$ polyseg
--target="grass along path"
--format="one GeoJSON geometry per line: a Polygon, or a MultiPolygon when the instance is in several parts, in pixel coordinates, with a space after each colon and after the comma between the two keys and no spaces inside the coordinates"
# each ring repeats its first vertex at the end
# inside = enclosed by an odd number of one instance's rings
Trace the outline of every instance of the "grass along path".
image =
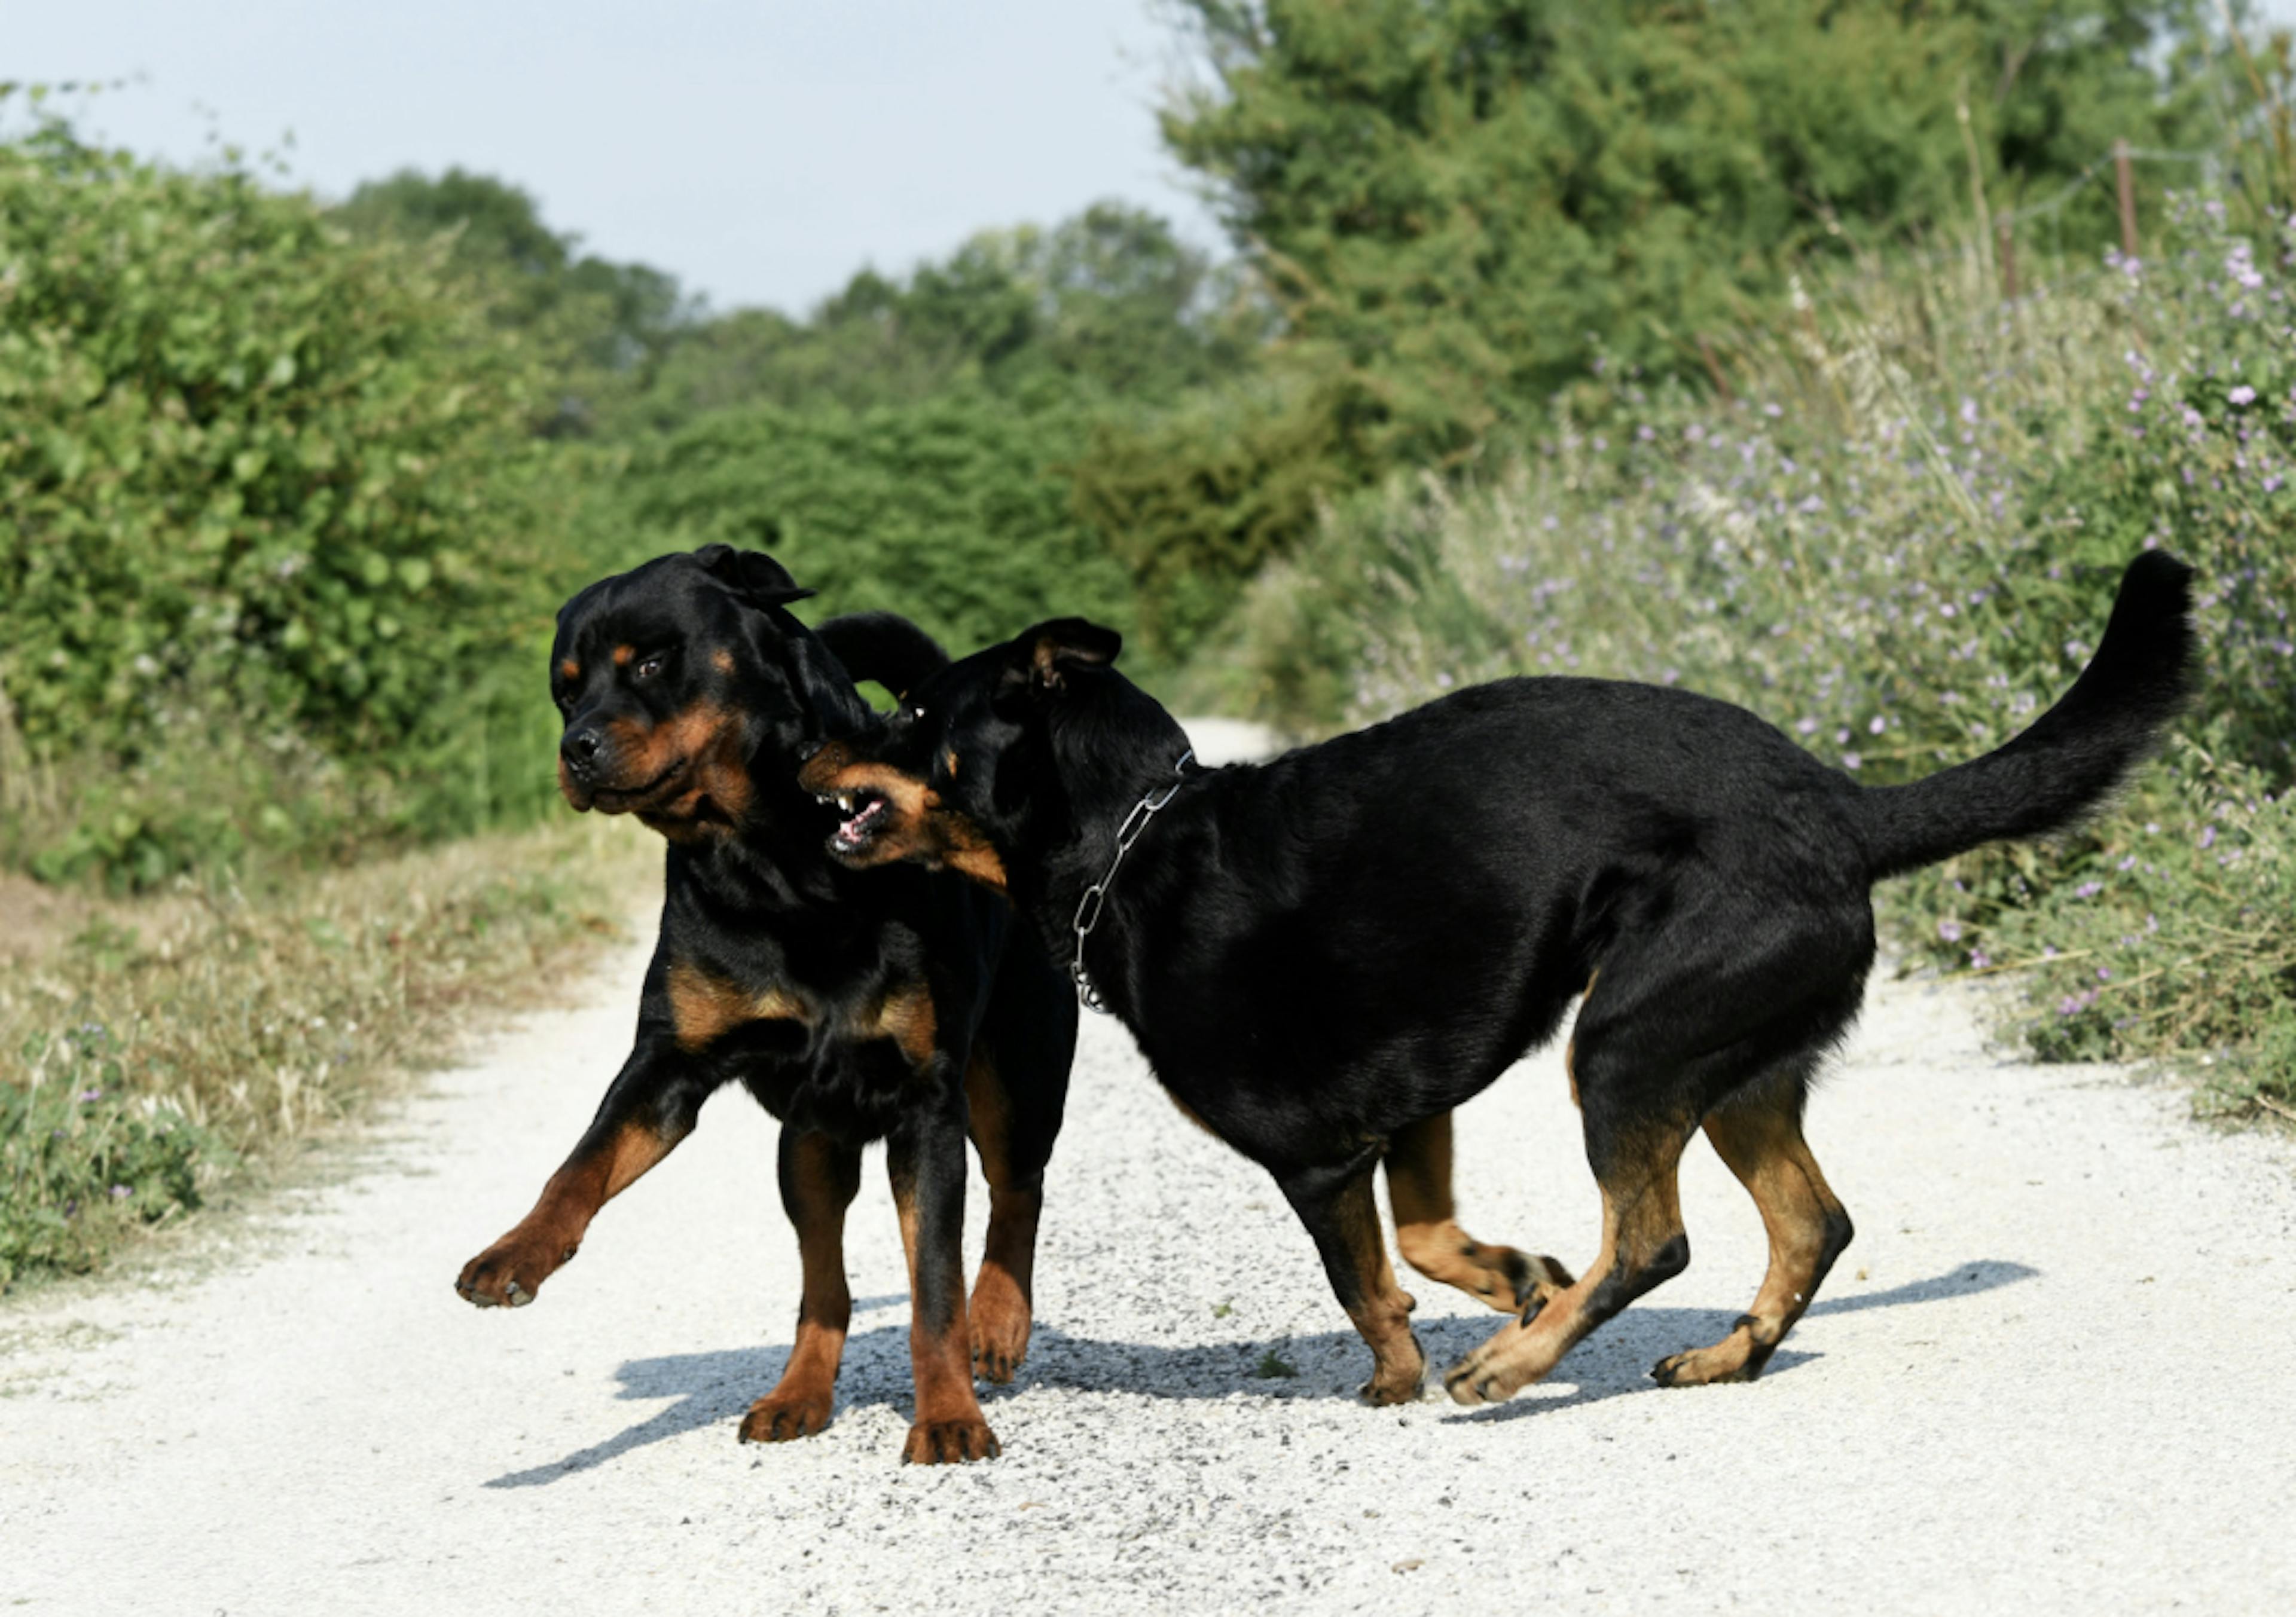
{"type": "Polygon", "coordinates": [[[545,997],[627,921],[627,892],[659,859],[658,845],[632,828],[586,821],[469,840],[347,870],[292,878],[265,892],[185,887],[156,899],[106,902],[12,880],[0,886],[0,1286],[98,1267],[152,1227],[178,1221],[221,1192],[241,1189],[405,1085],[407,1074],[447,1055],[471,1013],[545,997]]]}

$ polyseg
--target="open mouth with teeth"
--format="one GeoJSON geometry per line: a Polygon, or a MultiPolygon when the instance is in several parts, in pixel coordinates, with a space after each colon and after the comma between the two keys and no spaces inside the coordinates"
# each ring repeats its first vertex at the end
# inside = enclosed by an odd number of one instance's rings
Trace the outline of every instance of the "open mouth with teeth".
{"type": "Polygon", "coordinates": [[[882,793],[865,788],[824,796],[821,800],[834,804],[844,817],[832,836],[832,845],[839,853],[853,853],[863,849],[876,833],[891,807],[890,799],[882,793]]]}

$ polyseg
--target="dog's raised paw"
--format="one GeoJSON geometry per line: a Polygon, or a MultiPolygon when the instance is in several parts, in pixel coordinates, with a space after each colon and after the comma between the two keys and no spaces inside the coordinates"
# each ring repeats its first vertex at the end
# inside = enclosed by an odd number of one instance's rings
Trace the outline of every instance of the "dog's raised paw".
{"type": "Polygon", "coordinates": [[[533,1302],[543,1278],[557,1266],[523,1244],[505,1241],[496,1245],[466,1263],[455,1281],[455,1292],[466,1301],[479,1307],[522,1307],[533,1302]]]}

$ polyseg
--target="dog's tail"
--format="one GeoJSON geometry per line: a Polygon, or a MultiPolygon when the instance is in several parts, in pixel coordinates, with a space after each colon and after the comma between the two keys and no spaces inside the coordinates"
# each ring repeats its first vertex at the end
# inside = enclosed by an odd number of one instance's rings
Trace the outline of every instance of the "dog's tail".
{"type": "Polygon", "coordinates": [[[812,631],[837,659],[856,683],[873,680],[898,698],[950,662],[947,652],[933,640],[908,619],[890,612],[868,611],[831,617],[812,631]]]}
{"type": "Polygon", "coordinates": [[[1906,786],[1866,789],[1854,799],[1854,811],[1874,878],[1906,872],[1993,840],[2042,836],[2070,824],[2102,801],[2151,750],[2188,693],[2195,643],[2188,618],[2190,568],[2164,551],[2140,553],[2123,575],[2102,643],[2072,688],[2030,727],[1995,751],[1906,786]]]}

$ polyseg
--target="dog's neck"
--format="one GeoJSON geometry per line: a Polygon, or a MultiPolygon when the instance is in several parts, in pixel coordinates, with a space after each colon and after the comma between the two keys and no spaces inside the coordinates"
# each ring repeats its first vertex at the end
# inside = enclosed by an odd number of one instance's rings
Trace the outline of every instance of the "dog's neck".
{"type": "Polygon", "coordinates": [[[1175,832],[1201,771],[1193,763],[1185,734],[1168,715],[1140,693],[1161,725],[1140,724],[1113,735],[1099,731],[1054,738],[1057,772],[1068,802],[1068,830],[1039,862],[1015,858],[1007,863],[1013,895],[1035,919],[1057,964],[1066,974],[1078,961],[1079,921],[1086,925],[1083,965],[1109,1009],[1128,1019],[1130,951],[1126,937],[1132,917],[1165,890],[1193,858],[1193,838],[1175,832]],[[1138,824],[1128,852],[1121,840],[1128,821],[1138,824]],[[1087,897],[1095,886],[1102,892],[1096,903],[1087,897]]]}

